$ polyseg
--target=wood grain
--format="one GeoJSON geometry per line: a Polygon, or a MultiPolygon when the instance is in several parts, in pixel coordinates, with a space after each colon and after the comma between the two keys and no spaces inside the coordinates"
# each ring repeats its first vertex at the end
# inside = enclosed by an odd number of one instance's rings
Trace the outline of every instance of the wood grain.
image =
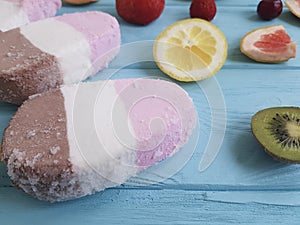
{"type": "MultiPolygon", "coordinates": [[[[2,218],[1,222],[6,225],[19,224],[24,224],[24,220],[33,225],[44,224],[62,224],[66,225],[77,224],[124,224],[143,225],[154,224],[162,225],[166,224],[171,225],[185,225],[214,224],[218,225],[223,224],[282,224],[283,222],[293,225],[299,224],[299,208],[294,206],[274,205],[269,205],[256,203],[255,199],[246,203],[227,202],[212,198],[215,195],[228,195],[234,199],[235,194],[240,195],[240,192],[229,193],[227,192],[197,191],[173,190],[119,190],[115,189],[106,191],[86,198],[70,202],[55,204],[51,204],[33,200],[14,189],[10,189],[4,194],[0,191],[0,202],[6,202],[6,206],[0,206],[0,211],[3,213],[2,218]],[[14,209],[13,216],[9,217],[3,215],[12,214],[8,209],[14,209]]],[[[279,197],[283,197],[277,192],[272,193],[279,197]]],[[[299,195],[299,192],[293,192],[289,194],[299,195]]],[[[258,191],[258,195],[265,194],[258,191]]]]}
{"type": "MultiPolygon", "coordinates": [[[[190,154],[185,164],[180,166],[174,175],[167,177],[169,167],[175,165],[178,159],[169,159],[148,170],[119,187],[77,200],[58,204],[51,204],[38,201],[17,190],[12,186],[6,173],[5,165],[0,163],[0,212],[1,224],[73,224],[206,224],[288,224],[300,224],[300,165],[287,165],[272,160],[262,149],[251,134],[250,121],[253,114],[263,108],[288,105],[300,106],[300,68],[299,57],[282,64],[262,64],[253,62],[239,51],[239,41],[244,34],[252,29],[273,24],[283,24],[293,40],[300,43],[299,29],[300,20],[290,14],[285,7],[280,17],[271,21],[261,21],[256,14],[256,8],[258,1],[216,0],[218,9],[216,18],[212,21],[225,33],[229,47],[228,58],[224,66],[214,78],[223,95],[226,107],[226,125],[225,136],[217,158],[209,168],[203,172],[199,172],[199,163],[211,135],[222,132],[221,125],[211,126],[211,113],[213,109],[221,119],[225,111],[220,107],[212,108],[209,99],[201,85],[206,85],[205,81],[198,83],[178,83],[193,97],[199,116],[199,127],[194,135],[197,139],[197,145],[187,145],[183,150],[190,154]]],[[[146,27],[140,27],[129,24],[118,17],[112,0],[102,0],[96,3],[80,7],[64,5],[59,14],[90,10],[103,10],[117,17],[121,25],[122,44],[131,44],[130,52],[123,45],[120,55],[109,67],[90,80],[128,78],[137,78],[142,77],[168,79],[156,66],[152,59],[151,43],[162,30],[172,23],[189,17],[188,10],[190,1],[180,0],[169,0],[163,14],[158,20],[146,27]],[[125,61],[126,55],[134,59],[125,61]],[[141,46],[134,42],[142,42],[141,46]]],[[[8,104],[0,103],[0,137],[17,107],[8,104]]]]}

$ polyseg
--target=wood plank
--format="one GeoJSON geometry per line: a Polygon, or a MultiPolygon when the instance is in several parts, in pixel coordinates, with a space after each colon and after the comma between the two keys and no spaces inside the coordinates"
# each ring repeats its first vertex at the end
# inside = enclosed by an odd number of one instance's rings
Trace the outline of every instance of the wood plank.
{"type": "MultiPolygon", "coordinates": [[[[199,116],[199,127],[192,140],[196,140],[199,135],[199,142],[195,149],[191,142],[183,150],[183,154],[159,164],[137,177],[130,179],[125,185],[73,201],[55,204],[46,203],[34,199],[11,186],[4,164],[0,162],[0,224],[10,225],[21,224],[73,224],[198,224],[299,224],[300,214],[300,170],[298,165],[287,165],[276,162],[266,155],[251,134],[250,127],[251,116],[260,109],[273,106],[288,105],[299,105],[300,64],[298,59],[293,59],[284,64],[270,65],[255,63],[239,52],[239,41],[245,33],[258,27],[280,23],[284,25],[293,39],[299,42],[299,20],[292,16],[285,7],[283,13],[278,19],[267,22],[259,20],[256,14],[257,1],[246,0],[242,1],[233,0],[221,1],[216,0],[218,11],[216,18],[212,21],[225,33],[229,46],[228,58],[222,70],[212,79],[198,83],[180,84],[193,97],[199,116]],[[224,114],[224,109],[217,106],[212,108],[210,104],[214,95],[206,93],[208,84],[219,86],[225,99],[227,124],[224,140],[217,158],[205,172],[199,173],[199,163],[208,142],[210,133],[217,134],[222,132],[220,124],[211,128],[212,110],[221,118],[224,114]]],[[[59,14],[91,10],[102,10],[116,16],[121,25],[122,35],[122,44],[148,40],[153,41],[160,32],[173,22],[189,17],[188,10],[191,1],[175,0],[166,0],[167,6],[162,16],[158,20],[146,27],[140,27],[126,23],[117,14],[113,0],[102,0],[96,3],[79,7],[66,5],[60,10],[59,14]]],[[[111,73],[113,69],[122,69],[110,78],[137,78],[142,77],[167,79],[165,75],[158,70],[151,57],[151,45],[145,45],[146,49],[130,50],[130,56],[137,54],[135,62],[130,61],[124,66],[121,55],[111,64],[110,68],[97,75],[91,81],[102,79],[111,73]],[[140,58],[146,58],[149,62],[140,62],[140,58]]],[[[17,107],[7,104],[0,103],[0,137],[17,107]]],[[[125,51],[123,57],[129,53],[125,51]]]]}
{"type": "MultiPolygon", "coordinates": [[[[294,16],[285,8],[284,9],[282,15],[277,19],[269,21],[263,21],[258,18],[254,7],[234,6],[226,7],[221,5],[219,8],[218,13],[212,23],[218,26],[225,35],[228,43],[228,56],[224,68],[240,68],[249,69],[253,68],[274,69],[286,69],[291,67],[300,68],[300,62],[296,59],[292,59],[285,63],[277,64],[267,64],[257,63],[247,57],[240,52],[239,46],[241,38],[249,31],[265,26],[281,24],[285,27],[292,40],[298,41],[299,33],[299,20],[294,16]]],[[[167,27],[176,21],[189,18],[188,7],[188,3],[184,1],[185,7],[181,6],[172,6],[166,7],[164,12],[158,20],[146,26],[139,26],[127,23],[119,17],[114,7],[110,6],[103,6],[99,3],[94,7],[97,9],[102,10],[116,16],[121,26],[122,42],[124,54],[128,54],[129,49],[131,54],[143,49],[134,49],[134,47],[139,48],[145,48],[144,53],[147,54],[152,52],[152,50],[148,51],[149,47],[149,41],[153,43],[157,36],[167,27]]],[[[119,63],[123,61],[113,61],[109,68],[119,68],[124,65],[119,63]]],[[[77,8],[72,7],[64,9],[64,12],[71,13],[77,8]]],[[[84,7],[82,8],[78,8],[79,11],[83,11],[89,9],[84,7]]],[[[143,64],[141,67],[149,68],[149,64],[143,64]]],[[[298,44],[297,50],[300,52],[300,48],[298,44]]],[[[154,64],[150,64],[152,69],[154,64]]]]}
{"type": "Polygon", "coordinates": [[[74,201],[55,204],[47,203],[35,200],[14,189],[7,189],[4,191],[0,188],[0,202],[6,202],[0,205],[1,224],[9,225],[20,224],[44,225],[57,224],[71,225],[78,224],[137,224],[142,225],[146,224],[169,225],[180,224],[185,225],[214,224],[218,225],[223,224],[278,224],[287,223],[293,225],[299,224],[300,216],[300,208],[292,206],[283,206],[279,204],[273,204],[257,203],[258,199],[263,196],[272,197],[276,196],[279,201],[285,198],[290,198],[290,195],[299,196],[300,192],[291,192],[287,193],[275,192],[271,195],[264,192],[253,192],[241,193],[248,196],[245,202],[235,202],[236,196],[242,194],[238,192],[224,192],[169,190],[126,190],[110,190],[74,201]],[[217,196],[228,196],[227,200],[221,199],[217,196]]]}

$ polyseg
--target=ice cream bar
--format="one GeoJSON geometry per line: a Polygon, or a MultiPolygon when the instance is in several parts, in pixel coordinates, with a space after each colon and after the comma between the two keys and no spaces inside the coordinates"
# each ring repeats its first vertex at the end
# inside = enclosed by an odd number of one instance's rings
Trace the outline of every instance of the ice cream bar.
{"type": "Polygon", "coordinates": [[[31,95],[43,92],[52,88],[56,88],[64,84],[69,84],[76,83],[87,78],[108,65],[118,52],[120,47],[120,30],[119,25],[116,19],[107,13],[93,11],[91,12],[68,14],[60,16],[41,20],[0,34],[0,100],[11,103],[20,104],[31,95]]]}
{"type": "Polygon", "coordinates": [[[2,147],[2,159],[6,162],[8,169],[8,174],[14,184],[29,194],[39,199],[53,202],[68,200],[91,194],[124,183],[128,178],[174,154],[187,142],[197,122],[197,114],[192,100],[185,91],[176,84],[162,80],[146,79],[125,79],[121,80],[100,81],[93,83],[81,83],[77,85],[66,85],[58,89],[33,96],[22,105],[12,119],[3,136],[2,147]]]}
{"type": "Polygon", "coordinates": [[[62,4],[60,0],[0,0],[0,31],[6,31],[26,24],[32,22],[40,20],[46,18],[54,16],[60,8],[62,4]]]}

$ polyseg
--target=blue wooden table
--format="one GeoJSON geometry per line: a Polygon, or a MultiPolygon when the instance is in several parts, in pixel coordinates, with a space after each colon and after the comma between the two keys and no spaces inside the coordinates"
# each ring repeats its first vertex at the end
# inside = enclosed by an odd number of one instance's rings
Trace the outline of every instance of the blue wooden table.
{"type": "MultiPolygon", "coordinates": [[[[53,224],[57,225],[106,224],[233,224],[300,224],[300,166],[282,164],[271,159],[263,150],[251,134],[250,123],[252,115],[259,110],[268,107],[289,105],[300,106],[300,56],[285,63],[273,65],[255,63],[239,52],[239,41],[246,32],[259,27],[275,24],[283,24],[291,38],[300,44],[300,21],[285,8],[279,18],[268,22],[260,20],[255,12],[258,1],[244,0],[217,0],[217,14],[213,22],[225,33],[229,47],[228,57],[224,66],[215,77],[196,83],[179,83],[193,97],[199,116],[199,124],[190,141],[178,155],[159,164],[138,176],[131,179],[124,185],[73,201],[55,204],[39,201],[23,193],[12,186],[6,173],[5,165],[0,163],[0,225],[28,225],[53,224]],[[209,166],[205,164],[209,159],[213,162],[209,166]]],[[[149,26],[141,27],[128,24],[118,17],[113,0],[102,0],[98,3],[77,7],[64,5],[59,14],[91,10],[102,10],[117,17],[121,26],[123,44],[120,55],[109,67],[90,80],[111,78],[144,77],[168,79],[156,66],[152,59],[151,49],[153,41],[162,30],[172,23],[189,17],[189,0],[166,0],[167,5],[161,17],[149,26]]],[[[8,104],[0,103],[0,136],[18,107],[8,104]]]]}

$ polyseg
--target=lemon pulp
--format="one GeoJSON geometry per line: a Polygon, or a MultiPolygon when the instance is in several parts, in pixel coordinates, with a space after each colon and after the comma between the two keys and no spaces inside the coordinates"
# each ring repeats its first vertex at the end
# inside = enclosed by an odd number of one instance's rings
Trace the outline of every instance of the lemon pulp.
{"type": "Polygon", "coordinates": [[[178,80],[185,81],[191,81],[200,80],[214,75],[223,65],[227,56],[227,44],[226,39],[222,32],[215,26],[209,22],[201,19],[189,19],[180,21],[170,26],[158,36],[155,42],[153,51],[155,60],[160,69],[168,75],[178,80]]]}

